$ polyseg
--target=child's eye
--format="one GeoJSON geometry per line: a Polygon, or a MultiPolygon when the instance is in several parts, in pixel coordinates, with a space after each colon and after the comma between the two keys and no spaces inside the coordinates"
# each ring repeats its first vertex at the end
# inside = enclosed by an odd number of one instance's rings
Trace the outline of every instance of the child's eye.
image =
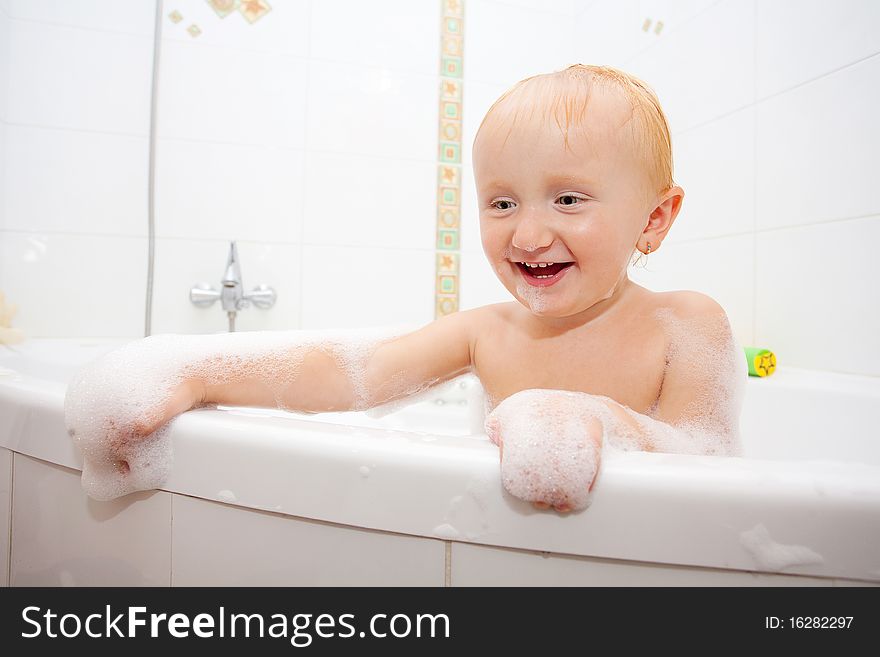
{"type": "Polygon", "coordinates": [[[505,199],[501,199],[490,202],[489,206],[494,209],[505,211],[514,207],[514,203],[512,201],[505,199]]]}
{"type": "Polygon", "coordinates": [[[556,200],[562,205],[567,206],[572,206],[578,204],[578,202],[583,202],[587,200],[586,198],[570,194],[566,194],[561,196],[556,200]]]}

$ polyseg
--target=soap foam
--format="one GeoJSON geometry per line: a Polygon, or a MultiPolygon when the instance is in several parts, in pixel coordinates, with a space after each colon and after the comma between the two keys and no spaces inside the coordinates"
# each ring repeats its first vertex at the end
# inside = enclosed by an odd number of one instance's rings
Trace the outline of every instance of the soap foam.
{"type": "Polygon", "coordinates": [[[502,484],[511,495],[530,502],[540,502],[577,509],[585,508],[589,502],[589,490],[598,470],[599,456],[604,439],[604,427],[609,426],[612,419],[608,410],[597,397],[585,393],[547,389],[527,389],[508,397],[495,408],[487,419],[487,433],[495,441],[503,440],[501,468],[502,484]]]}
{"type": "Polygon", "coordinates": [[[813,550],[805,546],[780,544],[771,538],[768,529],[760,523],[751,529],[740,533],[740,543],[752,556],[760,567],[765,570],[779,571],[792,566],[819,564],[824,562],[823,557],[813,550]]]}
{"type": "Polygon", "coordinates": [[[740,453],[739,416],[745,384],[746,368],[741,349],[735,344],[726,317],[681,319],[671,309],[662,309],[656,316],[667,336],[666,372],[664,377],[675,378],[697,394],[671,421],[661,421],[657,402],[646,414],[639,413],[607,397],[580,392],[543,389],[522,390],[504,399],[486,415],[486,432],[497,443],[503,440],[502,481],[509,493],[524,500],[581,509],[589,504],[589,491],[597,474],[602,447],[617,450],[643,450],[676,453],[732,456],[740,453]]]}
{"type": "Polygon", "coordinates": [[[542,313],[548,308],[548,294],[544,288],[533,286],[520,278],[517,282],[516,286],[517,292],[520,298],[533,313],[542,313]]]}
{"type": "Polygon", "coordinates": [[[296,381],[305,358],[317,352],[330,355],[346,375],[351,386],[354,410],[361,410],[385,400],[372,399],[365,387],[365,372],[370,356],[379,345],[408,332],[409,328],[377,327],[368,329],[343,331],[267,331],[206,335],[158,335],[131,342],[99,359],[79,372],[68,387],[65,402],[65,420],[68,431],[83,456],[82,486],[90,496],[99,500],[108,500],[139,490],[159,488],[167,478],[172,464],[171,422],[155,428],[176,391],[188,379],[200,379],[210,386],[235,383],[263,386],[271,392],[277,407],[289,410],[290,386],[296,381]]]}
{"type": "Polygon", "coordinates": [[[696,394],[678,418],[667,418],[669,423],[662,423],[667,429],[659,433],[656,450],[665,452],[731,456],[741,455],[742,450],[739,432],[739,419],[747,378],[747,366],[742,348],[734,340],[727,318],[723,314],[697,318],[679,318],[670,308],[657,310],[656,316],[663,326],[667,337],[667,376],[674,376],[696,394]]]}

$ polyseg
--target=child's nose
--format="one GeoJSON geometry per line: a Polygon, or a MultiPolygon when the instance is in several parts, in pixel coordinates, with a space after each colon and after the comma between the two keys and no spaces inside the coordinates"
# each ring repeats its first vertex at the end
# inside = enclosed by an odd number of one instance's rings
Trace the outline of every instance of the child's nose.
{"type": "Polygon", "coordinates": [[[540,218],[536,212],[528,212],[521,215],[520,220],[513,235],[512,244],[514,248],[529,252],[535,251],[550,246],[553,240],[553,235],[544,222],[540,218]]]}

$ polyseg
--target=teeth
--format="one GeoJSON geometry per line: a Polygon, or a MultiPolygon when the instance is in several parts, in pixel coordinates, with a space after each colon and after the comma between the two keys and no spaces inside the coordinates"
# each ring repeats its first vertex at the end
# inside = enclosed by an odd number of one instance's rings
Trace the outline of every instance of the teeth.
{"type": "Polygon", "coordinates": [[[554,264],[553,262],[543,263],[529,263],[521,262],[519,263],[523,265],[532,268],[536,268],[540,267],[543,268],[554,264]]]}

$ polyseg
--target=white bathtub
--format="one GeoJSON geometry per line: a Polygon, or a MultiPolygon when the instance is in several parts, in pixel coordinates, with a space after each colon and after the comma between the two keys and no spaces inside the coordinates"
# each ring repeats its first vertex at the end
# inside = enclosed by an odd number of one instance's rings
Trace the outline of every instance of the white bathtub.
{"type": "Polygon", "coordinates": [[[880,408],[880,379],[781,368],[770,379],[749,379],[742,425],[746,458],[726,458],[638,453],[606,456],[590,508],[570,516],[539,512],[505,493],[500,484],[497,448],[472,428],[480,424],[466,377],[446,385],[432,398],[377,420],[359,412],[305,416],[250,409],[203,409],[180,416],[173,429],[174,467],[165,488],[103,503],[88,499],[79,486],[80,458],[65,431],[62,410],[66,383],[79,366],[121,343],[83,340],[31,340],[12,349],[0,346],[0,413],[0,581],[14,585],[369,584],[410,585],[552,584],[827,585],[880,582],[880,433],[870,411],[880,408]]]}

